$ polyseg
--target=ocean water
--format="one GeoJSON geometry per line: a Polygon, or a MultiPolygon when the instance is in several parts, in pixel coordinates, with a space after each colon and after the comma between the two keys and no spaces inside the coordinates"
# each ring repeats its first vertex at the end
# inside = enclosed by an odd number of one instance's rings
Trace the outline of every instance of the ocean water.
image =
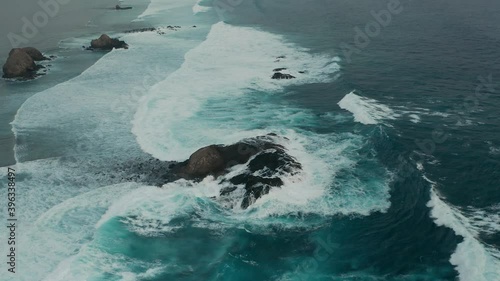
{"type": "MultiPolygon", "coordinates": [[[[355,46],[356,29],[375,21],[373,14],[389,9],[387,1],[259,0],[225,1],[153,1],[136,22],[161,28],[166,34],[151,32],[119,34],[131,47],[127,50],[113,50],[77,76],[28,97],[17,112],[11,128],[14,133],[19,209],[18,271],[15,276],[1,275],[0,280],[307,280],[430,280],[500,281],[500,121],[496,116],[500,98],[495,85],[499,73],[497,2],[401,1],[398,10],[369,42],[348,56],[345,45],[355,46]],[[164,161],[182,161],[201,146],[228,143],[273,132],[287,138],[279,142],[304,166],[301,172],[285,179],[283,187],[274,189],[245,210],[228,206],[217,198],[223,186],[212,176],[198,182],[183,180],[167,183],[161,188],[149,185],[137,165],[155,158],[164,161]],[[283,67],[297,79],[272,81],[273,69],[283,67]],[[176,30],[166,29],[167,25],[182,26],[176,30]]],[[[82,38],[75,38],[65,44],[79,48],[82,38]]],[[[6,169],[1,169],[2,184],[6,182],[6,169]]],[[[244,166],[232,167],[235,173],[244,166]]]]}
{"type": "MultiPolygon", "coordinates": [[[[90,52],[82,50],[82,46],[88,46],[91,39],[103,33],[115,33],[145,27],[143,22],[133,22],[148,6],[149,1],[143,0],[131,0],[127,2],[135,8],[125,12],[112,9],[117,2],[110,0],[103,1],[93,0],[87,1],[60,1],[58,12],[54,16],[50,16],[47,25],[41,25],[33,38],[29,39],[28,45],[37,47],[47,56],[56,56],[55,60],[43,62],[49,75],[33,81],[21,83],[0,78],[0,166],[12,165],[15,161],[13,152],[14,138],[10,123],[12,122],[20,106],[33,95],[77,76],[103,56],[104,52],[90,52]]],[[[0,28],[0,37],[5,38],[0,44],[0,60],[5,61],[12,47],[8,35],[12,32],[20,35],[24,24],[23,19],[32,20],[32,16],[44,12],[38,3],[55,3],[51,1],[39,1],[21,0],[14,3],[5,3],[0,12],[3,24],[0,28]]]]}

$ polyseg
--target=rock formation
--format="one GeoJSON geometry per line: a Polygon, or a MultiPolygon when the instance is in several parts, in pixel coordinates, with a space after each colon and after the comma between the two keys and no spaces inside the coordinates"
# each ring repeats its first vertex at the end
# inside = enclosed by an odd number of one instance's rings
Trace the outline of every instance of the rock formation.
{"type": "Polygon", "coordinates": [[[192,180],[201,180],[210,175],[217,177],[221,184],[225,186],[220,193],[221,198],[231,197],[233,192],[240,188],[244,189],[243,194],[243,198],[235,198],[240,203],[241,208],[245,209],[259,198],[268,193],[272,188],[279,187],[283,185],[282,177],[289,176],[298,173],[301,169],[301,164],[293,157],[288,154],[286,148],[274,142],[281,137],[271,134],[269,135],[246,139],[234,144],[226,146],[222,145],[211,145],[200,149],[191,155],[189,159],[184,162],[174,165],[172,171],[177,177],[192,180]],[[228,173],[233,166],[244,164],[247,166],[235,175],[233,172],[229,178],[228,173]]]}
{"type": "Polygon", "coordinates": [[[220,188],[219,194],[211,199],[218,201],[223,206],[229,208],[239,207],[245,209],[275,188],[285,188],[284,185],[287,180],[292,180],[294,176],[299,176],[302,171],[302,166],[288,151],[281,143],[286,143],[288,139],[272,134],[245,139],[230,145],[211,145],[198,149],[185,162],[167,162],[156,159],[136,159],[115,167],[111,174],[113,179],[119,181],[115,176],[127,181],[135,181],[161,187],[168,183],[180,180],[187,180],[193,182],[199,182],[212,175],[220,188]]]}
{"type": "Polygon", "coordinates": [[[41,67],[35,64],[35,61],[43,60],[47,59],[37,49],[29,47],[30,48],[15,48],[10,51],[9,56],[6,62],[3,67],[4,78],[34,78],[36,75],[36,71],[41,67]]]}
{"type": "Polygon", "coordinates": [[[117,39],[111,38],[107,35],[106,34],[102,34],[99,38],[91,41],[91,45],[90,49],[113,50],[111,49],[116,48],[123,48],[127,49],[128,45],[123,41],[121,41],[117,39]]]}
{"type": "Polygon", "coordinates": [[[296,77],[289,74],[284,74],[280,72],[275,72],[271,78],[274,79],[292,79],[296,77]]]}

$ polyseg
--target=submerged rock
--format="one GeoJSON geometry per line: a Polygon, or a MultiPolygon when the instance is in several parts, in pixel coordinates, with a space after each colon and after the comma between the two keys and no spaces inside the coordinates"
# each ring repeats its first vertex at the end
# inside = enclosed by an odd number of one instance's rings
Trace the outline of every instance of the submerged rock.
{"type": "Polygon", "coordinates": [[[292,79],[296,77],[289,74],[284,74],[280,72],[275,72],[273,76],[270,78],[275,79],[292,79]]]}
{"type": "Polygon", "coordinates": [[[174,26],[168,25],[166,28],[166,29],[176,31],[182,27],[180,26],[174,26]]]}
{"type": "Polygon", "coordinates": [[[121,7],[120,5],[116,5],[115,8],[117,10],[128,10],[133,8],[131,7],[121,7]]]}
{"type": "Polygon", "coordinates": [[[26,78],[30,78],[34,76],[34,72],[39,68],[35,63],[33,57],[28,54],[27,52],[20,48],[16,48],[11,50],[8,58],[6,62],[3,67],[4,78],[19,78],[23,77],[26,78]]]}
{"type": "Polygon", "coordinates": [[[124,32],[126,33],[137,33],[146,32],[157,31],[157,28],[153,27],[148,27],[144,28],[134,29],[130,30],[124,32]]]}
{"type": "Polygon", "coordinates": [[[158,28],[152,27],[148,27],[144,28],[136,29],[125,31],[125,33],[134,33],[151,32],[156,32],[157,34],[164,35],[165,33],[165,32],[158,28]]]}
{"type": "Polygon", "coordinates": [[[106,34],[102,34],[98,39],[95,39],[91,41],[91,49],[111,50],[114,48],[123,48],[127,49],[128,45],[123,41],[117,39],[111,38],[107,35],[106,34]]]}

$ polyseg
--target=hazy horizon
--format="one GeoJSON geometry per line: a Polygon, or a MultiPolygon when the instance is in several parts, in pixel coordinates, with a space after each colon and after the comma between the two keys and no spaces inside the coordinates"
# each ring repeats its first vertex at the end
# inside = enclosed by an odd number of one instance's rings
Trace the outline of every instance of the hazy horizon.
{"type": "Polygon", "coordinates": [[[45,51],[57,48],[59,41],[67,35],[85,33],[86,29],[93,31],[87,25],[88,21],[97,15],[114,6],[119,1],[115,0],[90,0],[86,1],[72,0],[45,0],[17,0],[14,2],[3,1],[0,13],[0,19],[2,23],[0,26],[0,59],[7,57],[9,51],[13,48],[12,39],[17,35],[27,39],[28,43],[23,43],[22,46],[31,46],[39,49],[45,51]],[[37,30],[36,34],[31,39],[23,35],[23,29],[26,25],[26,20],[34,26],[37,30]],[[51,15],[42,7],[40,3],[45,3],[49,8],[48,12],[56,11],[51,15]],[[39,16],[40,27],[34,24],[34,17],[39,16]],[[47,15],[48,20],[46,24],[43,24],[45,20],[43,14],[47,15]],[[56,3],[58,7],[50,5],[56,3]]]}

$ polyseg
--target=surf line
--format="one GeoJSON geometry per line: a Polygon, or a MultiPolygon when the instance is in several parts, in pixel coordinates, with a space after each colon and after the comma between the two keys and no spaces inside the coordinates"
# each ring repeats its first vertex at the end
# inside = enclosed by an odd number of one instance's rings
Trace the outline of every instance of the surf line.
{"type": "Polygon", "coordinates": [[[16,267],[16,231],[17,227],[16,208],[15,202],[16,200],[16,173],[14,169],[9,167],[7,175],[8,184],[7,197],[7,226],[9,233],[7,241],[8,246],[8,253],[7,257],[8,259],[7,264],[9,266],[7,270],[11,273],[15,273],[16,267]]]}

